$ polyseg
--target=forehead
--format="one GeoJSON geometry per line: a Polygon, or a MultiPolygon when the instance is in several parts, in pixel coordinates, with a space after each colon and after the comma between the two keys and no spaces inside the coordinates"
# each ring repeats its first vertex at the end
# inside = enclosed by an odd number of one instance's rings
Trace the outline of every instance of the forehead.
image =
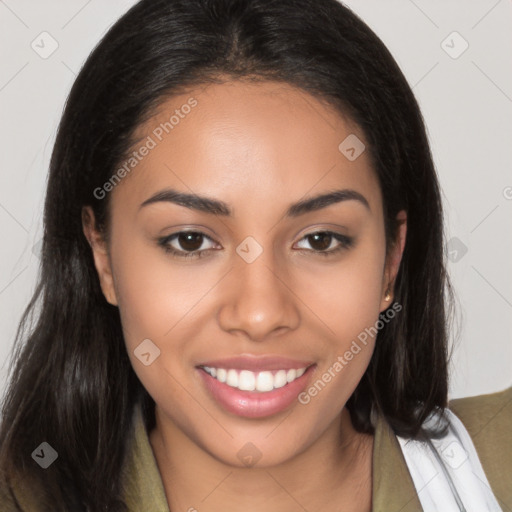
{"type": "MultiPolygon", "coordinates": [[[[371,166],[368,151],[364,150],[355,160],[347,158],[345,141],[349,140],[351,146],[364,143],[364,135],[358,126],[333,107],[303,91],[288,84],[273,82],[246,82],[234,81],[221,84],[211,84],[191,89],[186,93],[174,96],[162,102],[154,116],[138,128],[136,134],[138,141],[131,149],[139,154],[122,183],[114,191],[114,195],[123,195],[123,202],[141,203],[150,195],[162,189],[167,188],[219,198],[232,205],[234,212],[253,211],[258,205],[273,203],[284,204],[327,190],[343,188],[355,189],[365,195],[373,211],[380,209],[381,201],[378,182],[371,166]]],[[[360,151],[363,146],[356,146],[356,152],[360,151]]]]}

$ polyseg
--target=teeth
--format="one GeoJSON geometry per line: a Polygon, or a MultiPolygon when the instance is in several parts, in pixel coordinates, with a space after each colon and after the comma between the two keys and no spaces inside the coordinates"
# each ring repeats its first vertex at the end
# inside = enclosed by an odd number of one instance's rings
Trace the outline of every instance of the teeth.
{"type": "MultiPolygon", "coordinates": [[[[255,377],[254,373],[249,371],[244,370],[240,372],[238,382],[238,386],[232,386],[237,387],[242,390],[254,391],[256,386],[255,377]]],[[[234,370],[230,370],[230,372],[237,372],[234,370]]]]}
{"type": "Polygon", "coordinates": [[[228,369],[226,383],[227,384],[232,387],[238,387],[238,374],[236,370],[232,369],[230,369],[229,371],[228,369]]]}
{"type": "MultiPolygon", "coordinates": [[[[264,371],[257,374],[256,387],[257,391],[262,392],[270,391],[274,389],[274,379],[272,373],[269,371],[264,371]]],[[[251,373],[253,372],[248,372],[251,373]]]]}
{"type": "Polygon", "coordinates": [[[268,392],[282,387],[300,377],[304,374],[307,368],[293,369],[286,370],[253,372],[248,370],[241,370],[218,368],[208,367],[204,366],[203,368],[207,373],[221,382],[238,389],[246,391],[268,392]]]}
{"type": "Polygon", "coordinates": [[[218,380],[223,383],[226,382],[227,375],[227,371],[226,370],[221,368],[217,369],[213,368],[208,368],[210,374],[218,380]],[[216,375],[213,375],[215,371],[216,375]]]}
{"type": "Polygon", "coordinates": [[[287,373],[287,382],[289,383],[296,379],[296,370],[294,369],[289,369],[287,373]]]}
{"type": "Polygon", "coordinates": [[[274,388],[278,388],[282,387],[287,384],[287,377],[286,379],[287,374],[286,370],[280,370],[275,374],[274,379],[274,388]]]}

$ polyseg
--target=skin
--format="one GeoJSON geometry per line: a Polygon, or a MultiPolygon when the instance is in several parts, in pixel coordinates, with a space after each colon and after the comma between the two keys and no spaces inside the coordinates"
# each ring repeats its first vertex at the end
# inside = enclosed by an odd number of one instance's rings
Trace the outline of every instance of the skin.
{"type": "MultiPolygon", "coordinates": [[[[204,86],[164,101],[156,116],[138,129],[138,136],[145,137],[192,96],[199,104],[161,141],[111,193],[111,219],[108,242],[96,229],[91,208],[83,209],[84,233],[89,240],[105,299],[119,307],[128,353],[137,376],[156,402],[156,427],[149,435],[171,510],[230,511],[371,510],[373,436],[356,433],[345,405],[368,366],[376,340],[369,338],[368,344],[306,406],[295,401],[289,409],[266,418],[248,419],[226,412],[206,391],[195,367],[202,361],[245,354],[284,356],[317,363],[311,383],[318,379],[366,328],[374,325],[380,314],[393,302],[383,299],[398,271],[406,236],[406,212],[399,212],[400,233],[387,259],[381,191],[367,151],[351,162],[337,148],[350,133],[365,141],[362,131],[330,106],[290,85],[271,82],[249,83],[238,81],[204,86]],[[234,212],[231,218],[199,212],[166,201],[139,207],[150,196],[168,187],[224,200],[234,212]],[[307,197],[341,188],[355,189],[367,199],[370,209],[353,199],[293,218],[282,217],[289,205],[307,197]],[[156,239],[185,229],[200,231],[207,236],[195,246],[212,250],[203,258],[180,259],[165,252],[156,239]],[[354,238],[354,245],[328,257],[318,253],[341,245],[333,238],[324,245],[305,235],[328,229],[354,238]],[[147,367],[134,356],[135,348],[148,337],[162,350],[160,356],[147,367]],[[236,247],[249,235],[261,245],[263,253],[250,265],[236,253],[236,247]],[[249,441],[257,447],[262,457],[253,467],[245,467],[236,454],[249,441]]],[[[185,251],[176,239],[171,246],[185,251]]]]}

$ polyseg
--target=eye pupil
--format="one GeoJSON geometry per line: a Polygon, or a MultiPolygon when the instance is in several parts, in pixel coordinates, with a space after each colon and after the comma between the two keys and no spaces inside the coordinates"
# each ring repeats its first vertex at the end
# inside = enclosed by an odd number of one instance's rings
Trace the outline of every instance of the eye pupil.
{"type": "Polygon", "coordinates": [[[331,242],[332,236],[332,235],[328,233],[320,232],[321,233],[316,233],[308,236],[311,238],[316,241],[320,240],[321,243],[319,247],[317,243],[316,248],[314,243],[310,245],[316,250],[321,251],[329,248],[331,242]]]}
{"type": "Polygon", "coordinates": [[[179,234],[178,239],[179,245],[185,250],[192,251],[196,251],[201,247],[202,243],[202,233],[190,233],[183,233],[179,234]]]}

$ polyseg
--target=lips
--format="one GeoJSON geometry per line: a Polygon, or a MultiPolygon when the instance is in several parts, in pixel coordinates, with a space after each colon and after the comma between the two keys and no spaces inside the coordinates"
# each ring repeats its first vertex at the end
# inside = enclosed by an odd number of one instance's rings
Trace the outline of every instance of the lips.
{"type": "Polygon", "coordinates": [[[315,365],[310,361],[303,361],[275,356],[258,357],[254,356],[240,356],[235,358],[213,360],[202,363],[196,367],[207,391],[214,400],[225,410],[236,415],[251,418],[260,418],[273,415],[287,409],[296,399],[299,393],[304,390],[315,365]]]}

